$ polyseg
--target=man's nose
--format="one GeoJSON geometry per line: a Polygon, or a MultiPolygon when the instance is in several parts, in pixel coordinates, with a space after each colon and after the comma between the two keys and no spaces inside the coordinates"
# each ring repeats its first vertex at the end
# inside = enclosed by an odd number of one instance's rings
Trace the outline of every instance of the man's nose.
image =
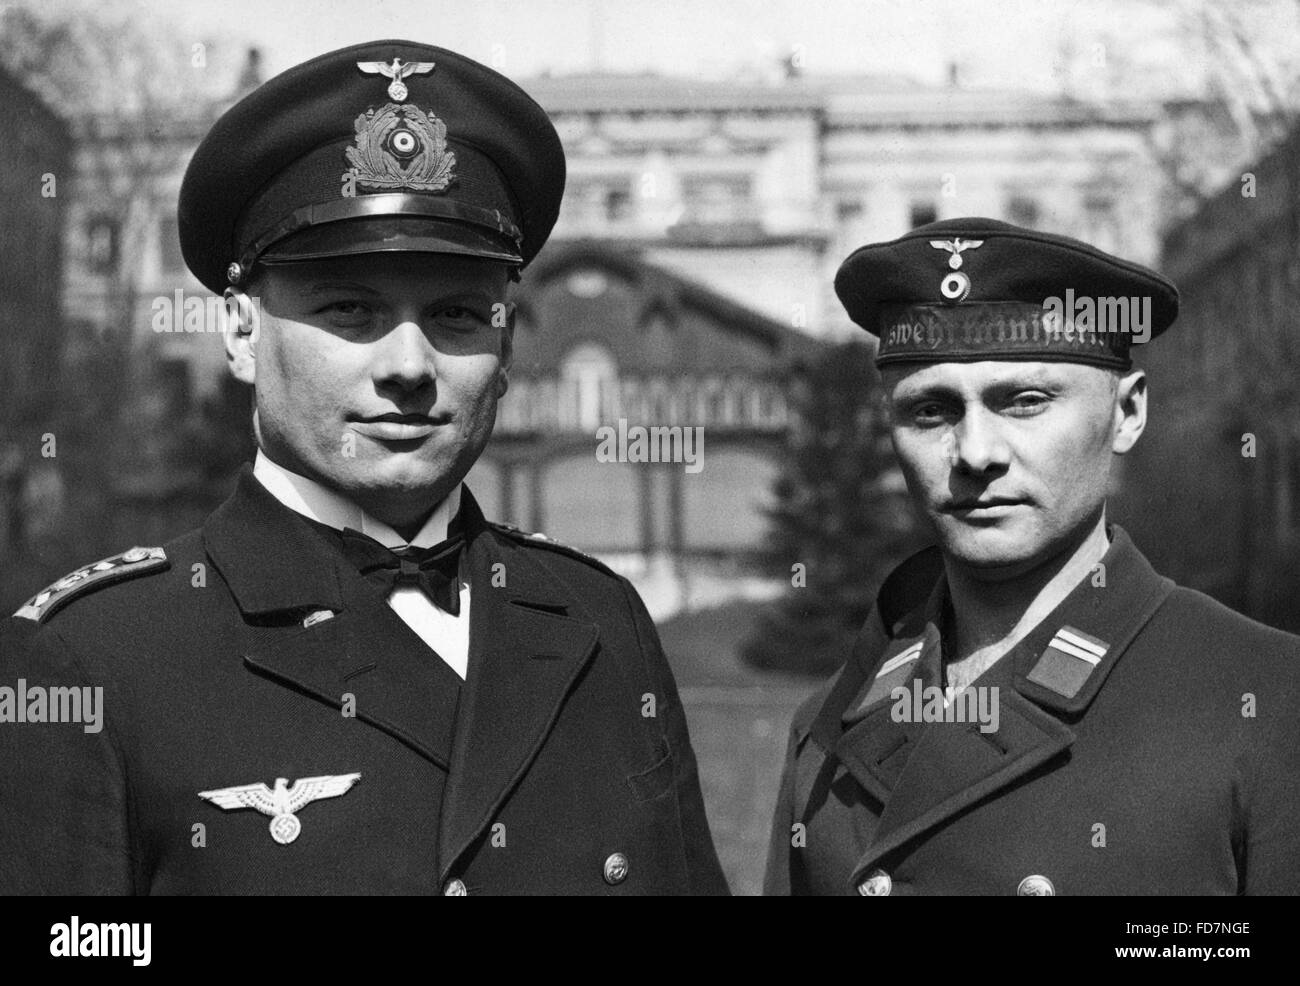
{"type": "Polygon", "coordinates": [[[405,317],[375,343],[378,349],[372,365],[375,383],[397,386],[407,390],[416,389],[433,381],[436,376],[434,349],[415,317],[405,317]]]}
{"type": "Polygon", "coordinates": [[[969,408],[954,429],[953,454],[955,468],[964,473],[975,474],[1004,470],[1009,466],[1010,452],[997,417],[983,408],[969,408]]]}

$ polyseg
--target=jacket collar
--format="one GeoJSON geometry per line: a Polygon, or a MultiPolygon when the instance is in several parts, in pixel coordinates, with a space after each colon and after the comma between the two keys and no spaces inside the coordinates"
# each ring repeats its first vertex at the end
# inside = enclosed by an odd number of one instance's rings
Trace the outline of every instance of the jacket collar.
{"type": "Polygon", "coordinates": [[[933,550],[912,558],[888,581],[849,661],[812,725],[811,738],[838,761],[881,806],[867,843],[850,876],[853,885],[892,852],[980,800],[1011,785],[1068,749],[1076,738],[1070,724],[1082,716],[1126,648],[1172,590],[1173,583],[1157,575],[1120,527],[1111,527],[1111,545],[1098,567],[981,679],[979,685],[999,687],[999,727],[988,734],[974,724],[927,724],[893,714],[898,702],[890,693],[899,685],[937,685],[942,650],[939,629],[943,595],[941,558],[933,550]],[[917,599],[925,591],[926,604],[900,605],[902,598],[917,599]]]}
{"type": "Polygon", "coordinates": [[[238,477],[235,491],[209,518],[202,531],[206,551],[228,585],[241,611],[247,616],[259,616],[279,611],[322,608],[337,612],[344,607],[342,585],[348,575],[359,578],[355,571],[348,572],[346,559],[298,514],[281,503],[253,476],[252,469],[245,464],[238,477]]]}
{"type": "MultiPolygon", "coordinates": [[[[298,474],[276,463],[259,450],[252,469],[253,477],[284,505],[297,513],[337,530],[352,528],[391,549],[405,548],[409,543],[391,527],[373,517],[343,495],[311,479],[298,474]]],[[[458,485],[435,507],[409,545],[421,548],[431,547],[446,539],[449,525],[460,506],[462,484],[458,485]]]]}
{"type": "MultiPolygon", "coordinates": [[[[1071,592],[998,663],[1011,672],[1011,682],[1018,693],[1064,719],[1082,715],[1130,643],[1172,590],[1174,582],[1157,574],[1121,526],[1109,525],[1110,545],[1101,562],[1071,592]]],[[[942,654],[940,625],[947,594],[940,553],[932,547],[908,560],[898,574],[914,593],[928,582],[925,602],[899,612],[896,590],[892,599],[885,598],[891,587],[886,584],[872,616],[849,662],[858,664],[849,677],[858,683],[850,696],[841,693],[838,708],[829,708],[831,695],[818,722],[825,737],[829,725],[851,727],[903,680],[919,678],[927,685],[939,685],[942,654]]]]}
{"type": "Polygon", "coordinates": [[[1110,525],[1111,545],[1104,558],[1075,588],[1014,650],[1012,667],[1014,688],[1022,695],[1062,718],[1075,719],[1082,716],[1130,645],[1175,587],[1173,581],[1158,574],[1119,525],[1110,525]]]}

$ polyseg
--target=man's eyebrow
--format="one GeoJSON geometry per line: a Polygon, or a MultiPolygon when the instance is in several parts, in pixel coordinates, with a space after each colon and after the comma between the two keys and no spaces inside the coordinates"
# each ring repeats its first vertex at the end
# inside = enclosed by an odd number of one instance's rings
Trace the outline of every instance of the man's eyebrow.
{"type": "Polygon", "coordinates": [[[380,293],[374,289],[361,283],[350,281],[333,280],[317,282],[306,289],[305,293],[309,295],[315,295],[338,291],[349,291],[368,294],[373,296],[380,293]]]}
{"type": "Polygon", "coordinates": [[[990,383],[986,389],[998,392],[1027,389],[1051,390],[1058,389],[1066,382],[1061,378],[1050,373],[1041,371],[1011,376],[990,383]]]}
{"type": "MultiPolygon", "coordinates": [[[[359,282],[336,280],[317,282],[304,289],[305,294],[311,296],[340,292],[362,293],[374,297],[382,294],[382,292],[359,282]]],[[[486,289],[454,289],[428,300],[428,304],[443,304],[463,302],[472,302],[493,303],[500,300],[494,292],[486,289]]]]}
{"type": "Polygon", "coordinates": [[[931,399],[943,397],[959,396],[960,392],[957,388],[946,383],[936,382],[909,386],[904,383],[894,390],[893,399],[901,401],[909,401],[919,399],[931,399]]]}
{"type": "MultiPolygon", "coordinates": [[[[1065,385],[1061,379],[1049,373],[1035,371],[988,381],[976,388],[978,393],[996,395],[1023,390],[1033,390],[1056,391],[1065,385]]],[[[962,398],[963,390],[955,385],[943,381],[918,385],[901,384],[894,390],[893,401],[913,401],[927,399],[937,399],[962,398]]]]}
{"type": "Polygon", "coordinates": [[[494,292],[484,289],[469,288],[450,291],[434,300],[434,303],[445,303],[449,301],[478,301],[489,303],[501,300],[494,292]]]}

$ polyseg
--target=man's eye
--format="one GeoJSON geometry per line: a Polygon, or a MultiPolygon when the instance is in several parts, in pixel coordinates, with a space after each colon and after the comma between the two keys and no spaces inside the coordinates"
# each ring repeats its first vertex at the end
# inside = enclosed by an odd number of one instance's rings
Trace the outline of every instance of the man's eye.
{"type": "Polygon", "coordinates": [[[943,404],[936,402],[924,402],[913,406],[911,410],[911,416],[914,422],[921,425],[932,425],[942,423],[947,417],[949,412],[943,404]]]}
{"type": "Polygon", "coordinates": [[[1007,405],[1008,410],[1014,415],[1025,416],[1040,412],[1046,407],[1050,399],[1046,394],[1039,392],[1025,392],[1014,395],[1007,405]]]}
{"type": "Polygon", "coordinates": [[[363,302],[352,300],[337,300],[326,305],[319,311],[323,314],[334,316],[353,323],[367,321],[371,318],[372,311],[369,305],[363,302]]]}
{"type": "Polygon", "coordinates": [[[472,323],[477,325],[486,321],[486,317],[480,312],[467,306],[450,306],[439,311],[439,320],[462,324],[472,323]]]}

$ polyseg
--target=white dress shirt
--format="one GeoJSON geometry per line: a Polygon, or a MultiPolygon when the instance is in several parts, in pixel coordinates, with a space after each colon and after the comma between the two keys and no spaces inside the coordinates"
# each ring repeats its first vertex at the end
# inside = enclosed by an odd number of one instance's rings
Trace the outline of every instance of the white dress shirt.
{"type": "MultiPolygon", "coordinates": [[[[259,450],[253,468],[254,477],[285,506],[306,517],[338,530],[352,528],[395,551],[410,546],[424,548],[433,546],[446,539],[448,526],[459,510],[461,489],[459,483],[434,510],[413,540],[408,543],[388,525],[374,518],[340,494],[274,463],[259,450]]],[[[441,609],[417,586],[399,586],[388,596],[388,603],[398,616],[463,679],[467,676],[470,586],[462,581],[459,585],[460,613],[455,616],[441,609]]]]}

